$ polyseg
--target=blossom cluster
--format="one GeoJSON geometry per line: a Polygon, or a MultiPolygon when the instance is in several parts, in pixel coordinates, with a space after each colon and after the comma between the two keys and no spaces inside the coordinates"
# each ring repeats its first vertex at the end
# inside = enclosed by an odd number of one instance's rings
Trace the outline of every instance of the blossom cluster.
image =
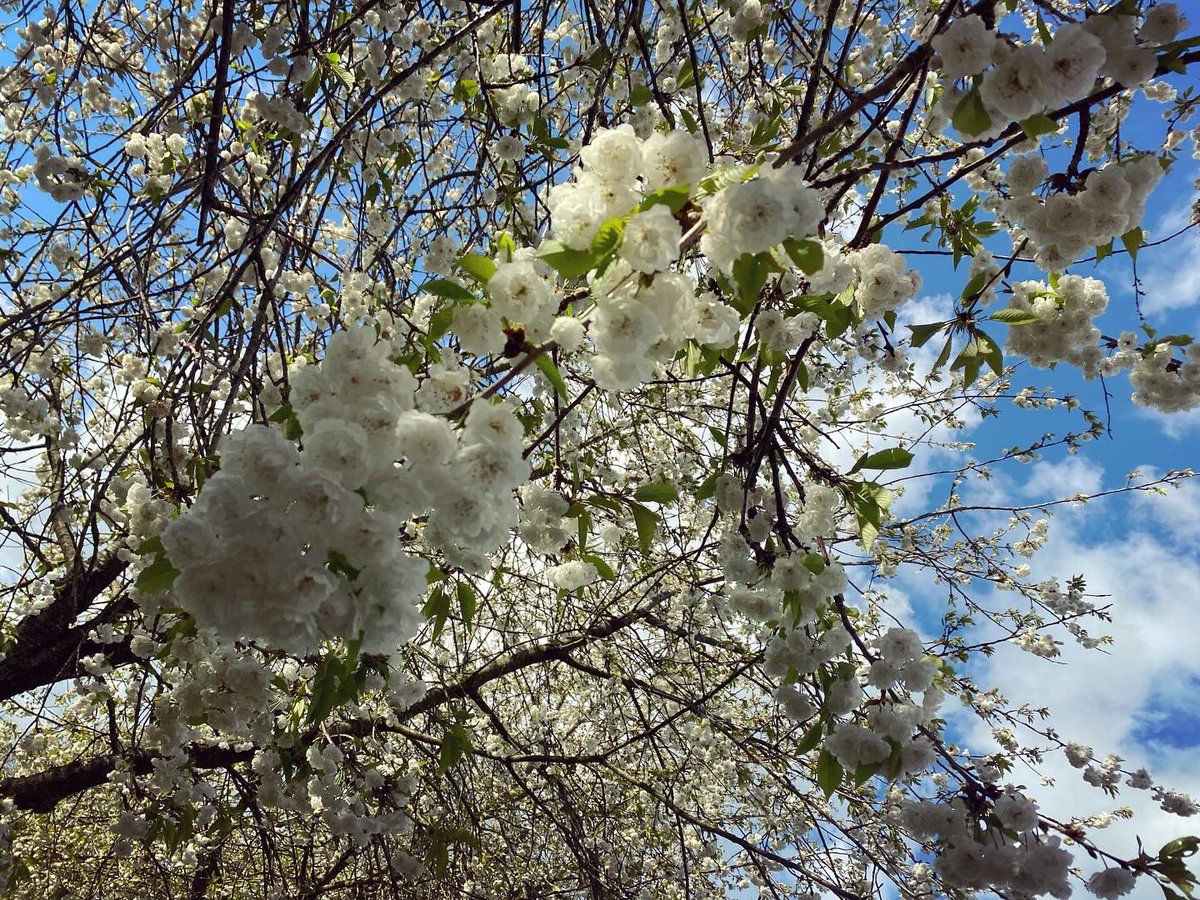
{"type": "Polygon", "coordinates": [[[1183,347],[1183,360],[1175,358],[1173,342],[1149,340],[1144,347],[1139,347],[1136,336],[1131,332],[1123,332],[1117,340],[1116,352],[1102,360],[1100,365],[1101,373],[1107,375],[1128,368],[1130,381],[1134,389],[1133,400],[1136,404],[1153,408],[1163,412],[1176,412],[1192,409],[1200,405],[1200,344],[1190,343],[1183,347]]]}
{"type": "MultiPolygon", "coordinates": [[[[298,654],[313,651],[323,638],[361,636],[365,652],[388,653],[413,636],[422,622],[415,602],[424,590],[429,561],[413,552],[412,517],[429,515],[422,538],[448,555],[475,557],[499,544],[517,518],[512,491],[529,473],[521,454],[523,429],[507,406],[475,402],[458,434],[444,418],[416,408],[431,383],[420,387],[407,369],[389,360],[389,347],[369,327],[355,327],[331,337],[323,364],[294,371],[289,402],[303,432],[302,449],[274,428],[254,424],[229,436],[221,446],[221,469],[206,481],[194,505],[164,528],[162,542],[173,565],[181,571],[174,584],[177,600],[198,622],[229,638],[253,637],[298,654]]],[[[440,404],[443,391],[429,395],[440,404]]]]}
{"type": "Polygon", "coordinates": [[[1007,352],[1025,356],[1036,368],[1047,368],[1064,361],[1080,367],[1088,378],[1096,377],[1103,354],[1100,345],[1101,332],[1092,322],[1107,308],[1108,296],[1103,282],[1097,279],[1069,275],[1059,278],[1053,287],[1043,282],[1018,282],[1013,285],[1011,307],[1038,316],[1037,322],[1010,327],[1006,345],[1007,352]]]}
{"type": "Polygon", "coordinates": [[[1147,198],[1164,173],[1157,157],[1147,155],[1123,164],[1112,162],[1090,173],[1077,193],[1056,192],[1043,199],[1034,193],[1045,178],[1048,170],[1044,158],[1031,154],[1014,159],[1006,177],[1013,195],[1000,206],[1004,217],[1023,227],[1034,248],[1039,266],[1047,271],[1062,271],[1089,248],[1103,246],[1127,233],[1142,220],[1147,198]]]}
{"type": "Polygon", "coordinates": [[[854,290],[854,296],[864,318],[870,320],[881,317],[885,312],[895,309],[914,296],[922,284],[921,276],[914,270],[908,268],[903,256],[882,244],[872,244],[850,254],[850,259],[858,275],[854,290]]]}
{"type": "MultiPolygon", "coordinates": [[[[949,82],[976,77],[979,100],[990,121],[989,132],[1049,110],[1054,110],[1084,98],[1094,90],[1098,78],[1106,77],[1126,88],[1140,87],[1152,78],[1159,63],[1153,47],[1173,40],[1184,24],[1175,4],[1158,4],[1138,31],[1136,18],[1116,11],[1088,17],[1081,23],[1070,22],[1062,26],[1047,45],[1010,43],[988,28],[980,16],[973,13],[955,20],[945,31],[933,38],[932,45],[941,60],[943,77],[949,82]]],[[[962,91],[948,90],[943,101],[952,110],[967,96],[962,91]]]]}
{"type": "Polygon", "coordinates": [[[701,249],[711,262],[728,275],[734,263],[742,254],[758,254],[791,238],[806,238],[815,235],[826,214],[820,194],[804,182],[798,167],[787,165],[768,169],[752,180],[730,185],[704,203],[706,230],[700,242],[701,249]]]}
{"type": "Polygon", "coordinates": [[[933,865],[944,882],[955,887],[974,890],[994,890],[1006,895],[1028,897],[1044,894],[1066,899],[1071,893],[1069,879],[1072,857],[1057,837],[1041,838],[1037,833],[1039,821],[1036,804],[1011,786],[994,800],[986,829],[979,829],[979,814],[961,797],[944,803],[924,800],[906,802],[902,812],[902,820],[913,836],[923,840],[936,839],[943,846],[933,865]]]}

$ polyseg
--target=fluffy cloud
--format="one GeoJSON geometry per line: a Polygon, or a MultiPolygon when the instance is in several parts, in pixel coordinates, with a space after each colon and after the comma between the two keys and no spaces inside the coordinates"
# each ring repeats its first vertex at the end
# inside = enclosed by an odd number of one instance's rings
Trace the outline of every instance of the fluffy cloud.
{"type": "MultiPolygon", "coordinates": [[[[1089,593],[1107,596],[1113,621],[1088,631],[1110,633],[1116,640],[1106,651],[1082,649],[1065,634],[1061,657],[1052,661],[1025,654],[1013,645],[1004,645],[978,668],[979,682],[998,687],[1010,701],[1050,707],[1052,726],[1062,738],[1091,746],[1099,759],[1112,752],[1126,759],[1125,769],[1148,768],[1157,783],[1200,797],[1200,724],[1193,714],[1195,690],[1200,681],[1200,653],[1196,652],[1194,589],[1200,581],[1200,555],[1191,542],[1200,531],[1200,487],[1189,483],[1163,497],[1146,495],[1095,501],[1085,507],[1059,507],[1047,546],[1032,563],[1035,578],[1087,575],[1089,593]],[[1088,524],[1100,517],[1106,519],[1103,537],[1088,524]]],[[[1092,834],[1103,847],[1119,853],[1136,854],[1138,836],[1151,854],[1170,839],[1200,830],[1200,824],[1162,812],[1149,793],[1124,787],[1115,801],[1084,782],[1060,753],[1053,753],[1035,772],[1013,771],[1012,781],[1036,786],[1039,777],[1053,779],[1055,787],[1036,790],[1043,812],[1055,817],[1090,815],[1127,805],[1135,811],[1131,821],[1116,820],[1106,831],[1092,834]]],[[[1075,456],[1060,463],[1037,463],[1025,486],[1008,485],[1025,497],[1093,491],[1104,481],[1101,468],[1075,456]]],[[[995,747],[988,725],[964,714],[957,722],[972,750],[987,752],[995,747]]],[[[1161,895],[1157,887],[1144,881],[1135,896],[1149,898],[1161,895]]],[[[1045,741],[1026,734],[1029,743],[1045,746],[1045,741]]],[[[1088,872],[1097,867],[1082,856],[1088,872]]]]}

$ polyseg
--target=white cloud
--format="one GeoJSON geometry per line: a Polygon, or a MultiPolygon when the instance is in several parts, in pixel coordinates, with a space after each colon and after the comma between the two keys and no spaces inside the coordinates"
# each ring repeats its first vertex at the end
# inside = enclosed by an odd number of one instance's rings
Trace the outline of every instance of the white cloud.
{"type": "Polygon", "coordinates": [[[1136,407],[1136,413],[1140,418],[1151,419],[1167,437],[1177,440],[1184,438],[1200,429],[1200,408],[1184,412],[1163,413],[1156,410],[1143,407],[1136,407]]]}
{"type": "Polygon", "coordinates": [[[1038,461],[1026,468],[1027,477],[1019,489],[1022,497],[1035,500],[1069,497],[1078,494],[1094,494],[1102,489],[1103,471],[1102,467],[1083,456],[1073,455],[1056,462],[1038,461]]]}
{"type": "MultiPolygon", "coordinates": [[[[1164,488],[1164,493],[1139,493],[1135,498],[1134,507],[1135,521],[1142,527],[1152,529],[1181,543],[1200,541],[1200,516],[1196,515],[1200,507],[1200,483],[1193,479],[1164,488]]],[[[1142,469],[1143,476],[1151,479],[1159,474],[1151,468],[1142,469]]]]}
{"type": "MultiPolygon", "coordinates": [[[[1200,234],[1194,229],[1161,247],[1147,248],[1140,257],[1139,273],[1145,293],[1141,305],[1143,313],[1152,314],[1191,307],[1200,302],[1200,234]]],[[[1180,230],[1188,224],[1191,213],[1190,197],[1187,202],[1168,208],[1154,224],[1150,240],[1161,239],[1180,230]]]]}
{"type": "MultiPolygon", "coordinates": [[[[1050,723],[1062,738],[1092,746],[1098,759],[1112,752],[1125,758],[1127,770],[1146,765],[1157,783],[1200,796],[1200,734],[1176,727],[1170,741],[1155,738],[1165,720],[1194,708],[1194,691],[1200,676],[1193,598],[1200,579],[1200,554],[1177,539],[1200,518],[1200,491],[1190,484],[1165,498],[1134,499],[1128,530],[1111,539],[1099,539],[1085,526],[1090,516],[1101,515],[1101,500],[1083,508],[1069,507],[1056,516],[1049,543],[1034,561],[1034,576],[1067,578],[1076,573],[1086,574],[1089,593],[1108,595],[1113,622],[1086,626],[1091,633],[1112,633],[1116,642],[1105,652],[1082,649],[1065,633],[1061,658],[1053,662],[1025,654],[1013,645],[1004,645],[979,668],[978,681],[995,686],[1012,701],[1051,708],[1050,723]]],[[[1013,771],[1012,781],[1029,785],[1044,812],[1057,818],[1095,814],[1123,805],[1135,809],[1132,821],[1115,820],[1110,829],[1090,833],[1099,845],[1119,855],[1135,856],[1139,836],[1151,854],[1170,839],[1200,830],[1196,823],[1162,812],[1148,792],[1123,787],[1115,801],[1084,782],[1059,753],[1055,753],[1034,773],[1013,771]],[[1038,775],[1054,778],[1054,788],[1038,787],[1038,775]]],[[[1096,483],[1098,467],[1049,464],[1031,480],[1052,484],[1060,477],[1062,493],[1096,483]]],[[[985,751],[995,747],[988,725],[974,718],[961,722],[973,750],[985,751]]],[[[1159,895],[1158,887],[1144,881],[1135,896],[1148,899],[1159,895]]],[[[1078,861],[1089,872],[1097,866],[1080,853],[1078,861]]],[[[1030,743],[1045,744],[1027,734],[1030,743]]]]}

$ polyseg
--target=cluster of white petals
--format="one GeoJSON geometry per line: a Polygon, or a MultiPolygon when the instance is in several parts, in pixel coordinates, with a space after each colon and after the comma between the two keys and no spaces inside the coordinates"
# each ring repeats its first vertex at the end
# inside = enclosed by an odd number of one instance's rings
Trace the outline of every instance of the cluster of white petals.
{"type": "Polygon", "coordinates": [[[704,203],[706,230],[700,242],[701,249],[711,262],[728,275],[735,261],[744,254],[762,253],[790,238],[807,238],[815,235],[826,214],[820,194],[805,182],[798,167],[786,165],[778,168],[766,168],[753,180],[731,184],[704,203]]]}
{"type": "Polygon", "coordinates": [[[883,244],[872,244],[849,255],[858,276],[854,289],[854,296],[864,318],[868,320],[878,318],[888,311],[895,309],[914,296],[922,284],[921,276],[914,269],[909,269],[903,256],[883,244]]]}
{"type": "Polygon", "coordinates": [[[946,803],[927,801],[906,801],[902,814],[904,824],[918,840],[936,839],[942,846],[934,864],[936,871],[948,885],[969,890],[995,890],[1014,897],[1031,897],[1048,894],[1058,898],[1066,898],[1072,893],[1069,879],[1072,857],[1057,837],[1040,837],[1037,832],[1038,818],[1035,803],[1015,789],[1009,788],[996,799],[986,828],[980,828],[980,815],[961,797],[946,803]]]}
{"type": "MultiPolygon", "coordinates": [[[[975,79],[980,104],[991,122],[986,133],[996,133],[1010,124],[1047,111],[1053,111],[1087,97],[1097,87],[1098,79],[1109,79],[1127,89],[1142,86],[1152,78],[1159,63],[1153,47],[1173,40],[1184,24],[1175,4],[1160,4],[1152,8],[1139,32],[1136,18],[1116,9],[1090,16],[1080,23],[1067,22],[1053,34],[1053,40],[1046,44],[1013,44],[988,28],[980,16],[973,13],[955,20],[931,41],[948,83],[967,78],[975,79]]],[[[950,88],[942,98],[948,116],[967,95],[965,91],[950,88]]]]}
{"type": "Polygon", "coordinates": [[[1012,307],[1037,316],[1038,322],[1010,326],[1006,347],[1009,352],[1025,356],[1036,368],[1048,368],[1059,362],[1068,362],[1082,369],[1086,377],[1098,375],[1102,352],[1100,345],[1101,332],[1092,322],[1107,308],[1108,296],[1104,283],[1097,279],[1069,275],[1059,278],[1054,287],[1042,282],[1020,282],[1013,285],[1012,307]]]}
{"type": "Polygon", "coordinates": [[[1002,204],[1001,211],[1010,221],[1023,227],[1032,244],[1040,267],[1047,271],[1062,271],[1089,248],[1104,246],[1137,226],[1143,218],[1146,199],[1164,173],[1157,157],[1146,155],[1124,164],[1111,162],[1087,175],[1080,190],[1074,193],[1056,192],[1043,199],[1034,193],[1047,174],[1046,163],[1039,155],[1018,157],[1009,168],[1008,181],[1013,195],[1002,204]]]}
{"type": "Polygon", "coordinates": [[[331,337],[323,364],[296,369],[291,382],[291,406],[303,431],[302,449],[274,428],[253,424],[229,436],[221,445],[221,467],[204,485],[194,505],[166,526],[161,537],[171,563],[180,570],[174,596],[198,623],[229,639],[250,638],[299,654],[313,652],[324,638],[360,638],[365,651],[388,654],[415,634],[422,621],[416,601],[424,591],[429,562],[416,552],[412,517],[429,515],[422,539],[445,553],[474,556],[498,546],[516,520],[513,490],[529,473],[521,454],[523,430],[508,406],[475,402],[461,431],[456,432],[445,418],[417,409],[414,400],[426,394],[406,368],[391,361],[387,342],[378,342],[373,328],[355,327],[331,337]]]}

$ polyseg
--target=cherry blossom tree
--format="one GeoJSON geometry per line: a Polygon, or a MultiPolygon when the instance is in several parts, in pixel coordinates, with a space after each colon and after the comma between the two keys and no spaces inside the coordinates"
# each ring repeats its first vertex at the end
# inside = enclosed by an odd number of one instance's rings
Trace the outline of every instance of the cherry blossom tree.
{"type": "MultiPolygon", "coordinates": [[[[1170,238],[1143,230],[1145,204],[1187,147],[1200,147],[1192,74],[1200,49],[1176,3],[922,0],[576,2],[328,0],[140,4],[133,0],[61,0],[44,8],[5,2],[0,181],[0,403],[3,431],[0,876],[12,896],[625,898],[804,897],[1118,896],[1146,886],[1190,897],[1194,836],[1153,847],[1103,840],[1104,817],[1051,817],[1041,767],[1063,757],[1103,794],[1149,792],[1166,813],[1194,815],[1192,799],[1111,753],[1074,742],[1027,697],[1006,697],[980,677],[979,661],[1003,649],[1044,667],[1069,643],[1101,652],[1117,597],[1097,598],[1081,575],[1038,580],[1027,562],[1047,542],[1052,512],[1075,495],[983,507],[966,496],[972,479],[1101,437],[1111,418],[1087,408],[1118,392],[1163,413],[1200,407],[1200,346],[1142,315],[1138,250],[1170,238]],[[1053,432],[982,459],[973,449],[1016,406],[1054,419],[1053,432]],[[922,278],[953,285],[952,313],[928,322],[922,278]],[[1038,385],[1048,368],[1080,374],[1073,394],[1038,385]],[[1108,283],[1133,268],[1133,301],[1110,300],[1108,283]],[[995,749],[965,745],[969,721],[991,728],[995,749]]],[[[1103,492],[1164,492],[1192,475],[1172,470],[1103,492]]]]}

